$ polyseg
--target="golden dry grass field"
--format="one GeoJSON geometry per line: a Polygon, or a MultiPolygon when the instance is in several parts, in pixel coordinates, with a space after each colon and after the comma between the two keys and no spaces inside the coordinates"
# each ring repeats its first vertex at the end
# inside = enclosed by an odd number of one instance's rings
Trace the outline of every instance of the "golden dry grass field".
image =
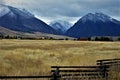
{"type": "Polygon", "coordinates": [[[51,69],[50,68],[51,66],[60,65],[74,65],[78,66],[83,65],[96,65],[96,60],[100,59],[119,58],[120,58],[120,42],[105,42],[79,41],[72,41],[48,40],[0,40],[0,75],[40,75],[44,73],[49,73],[51,69]]]}

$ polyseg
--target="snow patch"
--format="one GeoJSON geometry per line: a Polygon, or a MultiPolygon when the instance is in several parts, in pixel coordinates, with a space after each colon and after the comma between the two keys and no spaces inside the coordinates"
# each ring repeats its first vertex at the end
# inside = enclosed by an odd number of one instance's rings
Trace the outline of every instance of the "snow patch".
{"type": "Polygon", "coordinates": [[[63,32],[61,33],[64,33],[73,25],[69,23],[70,22],[59,20],[55,20],[57,21],[52,21],[50,24],[50,26],[56,30],[59,30],[63,32]]]}
{"type": "Polygon", "coordinates": [[[34,16],[34,15],[30,13],[30,12],[25,9],[18,9],[20,10],[24,13],[30,16],[34,16]]]}
{"type": "Polygon", "coordinates": [[[24,9],[20,9],[9,6],[8,7],[13,13],[23,17],[26,18],[30,18],[35,16],[29,12],[28,11],[24,9]]]}
{"type": "Polygon", "coordinates": [[[82,22],[86,22],[88,20],[95,22],[98,21],[106,22],[107,21],[112,21],[113,19],[109,16],[106,15],[102,13],[98,13],[92,14],[94,13],[88,13],[88,14],[84,16],[81,18],[82,22]]]}
{"type": "Polygon", "coordinates": [[[4,5],[0,5],[0,17],[4,16],[5,15],[10,12],[10,9],[4,5]]]}

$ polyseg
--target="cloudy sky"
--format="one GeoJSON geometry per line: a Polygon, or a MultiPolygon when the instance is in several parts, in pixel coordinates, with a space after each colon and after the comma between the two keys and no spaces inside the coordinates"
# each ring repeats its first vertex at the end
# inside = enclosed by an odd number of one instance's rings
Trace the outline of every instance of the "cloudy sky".
{"type": "Polygon", "coordinates": [[[36,16],[40,18],[42,20],[48,23],[51,21],[56,20],[63,20],[68,21],[72,23],[76,22],[80,17],[86,15],[88,13],[93,12],[91,13],[97,12],[101,12],[113,17],[114,18],[118,19],[119,21],[120,19],[120,0],[0,0],[0,3],[3,4],[4,4],[12,6],[19,8],[24,8],[31,12],[36,16]]]}

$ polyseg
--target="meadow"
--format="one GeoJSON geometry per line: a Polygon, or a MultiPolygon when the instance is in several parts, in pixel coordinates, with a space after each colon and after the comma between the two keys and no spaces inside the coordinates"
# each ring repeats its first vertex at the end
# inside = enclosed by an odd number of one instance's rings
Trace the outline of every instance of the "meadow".
{"type": "Polygon", "coordinates": [[[36,75],[49,74],[51,69],[51,68],[49,67],[58,65],[62,66],[63,65],[68,66],[66,65],[70,66],[75,65],[73,66],[91,65],[96,65],[96,60],[100,59],[119,58],[120,58],[120,42],[111,42],[87,41],[75,41],[55,40],[0,40],[0,75],[36,75]]]}

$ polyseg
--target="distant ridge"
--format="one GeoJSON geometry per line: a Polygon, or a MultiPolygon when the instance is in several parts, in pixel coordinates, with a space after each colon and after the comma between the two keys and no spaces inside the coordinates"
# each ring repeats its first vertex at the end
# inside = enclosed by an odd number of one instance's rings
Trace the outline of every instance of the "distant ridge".
{"type": "Polygon", "coordinates": [[[0,37],[1,35],[5,37],[6,36],[13,37],[24,38],[28,39],[26,38],[32,38],[39,39],[43,38],[44,40],[44,38],[51,39],[49,38],[56,39],[73,39],[75,38],[65,36],[57,35],[44,33],[38,32],[32,33],[20,32],[11,30],[0,26],[0,37]]]}

